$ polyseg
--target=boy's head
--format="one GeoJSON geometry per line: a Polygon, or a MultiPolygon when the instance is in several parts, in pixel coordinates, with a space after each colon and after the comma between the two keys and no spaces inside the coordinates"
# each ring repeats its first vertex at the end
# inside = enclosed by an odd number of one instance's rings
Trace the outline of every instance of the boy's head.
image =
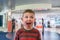
{"type": "Polygon", "coordinates": [[[27,27],[29,27],[33,26],[33,24],[35,20],[35,14],[33,10],[29,9],[28,9],[24,11],[22,17],[23,25],[27,27]]]}

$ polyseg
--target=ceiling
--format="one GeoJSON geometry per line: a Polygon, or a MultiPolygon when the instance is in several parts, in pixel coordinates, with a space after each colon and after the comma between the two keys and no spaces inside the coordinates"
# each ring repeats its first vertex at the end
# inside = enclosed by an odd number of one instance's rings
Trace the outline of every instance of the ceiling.
{"type": "Polygon", "coordinates": [[[29,4],[34,4],[47,3],[52,4],[52,7],[60,7],[60,0],[4,0],[0,0],[0,11],[4,8],[9,8],[9,7],[13,8],[13,10],[15,6],[17,6],[29,4]],[[11,1],[11,6],[9,6],[8,2],[9,4],[9,1],[11,1]]]}
{"type": "Polygon", "coordinates": [[[52,4],[52,7],[60,7],[60,0],[16,0],[15,3],[16,6],[29,4],[35,4],[38,3],[36,4],[43,3],[48,3],[52,4]]]}

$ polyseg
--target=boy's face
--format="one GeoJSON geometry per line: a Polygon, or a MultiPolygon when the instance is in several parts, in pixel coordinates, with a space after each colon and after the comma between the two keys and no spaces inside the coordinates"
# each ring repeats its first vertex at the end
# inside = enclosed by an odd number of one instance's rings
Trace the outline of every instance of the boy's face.
{"type": "Polygon", "coordinates": [[[32,13],[27,12],[25,13],[24,13],[22,18],[23,24],[24,26],[29,27],[33,26],[33,24],[35,20],[35,15],[32,13]]]}

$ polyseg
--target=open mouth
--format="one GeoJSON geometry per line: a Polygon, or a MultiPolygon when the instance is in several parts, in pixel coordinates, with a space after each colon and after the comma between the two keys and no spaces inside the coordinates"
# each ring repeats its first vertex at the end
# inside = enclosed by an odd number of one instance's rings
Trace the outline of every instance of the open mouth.
{"type": "Polygon", "coordinates": [[[27,23],[25,24],[30,25],[32,23],[27,23]]]}

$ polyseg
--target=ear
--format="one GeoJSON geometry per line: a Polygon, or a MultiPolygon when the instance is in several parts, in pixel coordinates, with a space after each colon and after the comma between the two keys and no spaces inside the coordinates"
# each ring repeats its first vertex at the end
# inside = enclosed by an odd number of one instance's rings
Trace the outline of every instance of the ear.
{"type": "Polygon", "coordinates": [[[23,25],[23,18],[21,18],[21,22],[23,25]]]}
{"type": "Polygon", "coordinates": [[[36,18],[35,17],[34,22],[36,22],[36,18]]]}
{"type": "Polygon", "coordinates": [[[20,19],[23,20],[23,18],[20,19]]]}

